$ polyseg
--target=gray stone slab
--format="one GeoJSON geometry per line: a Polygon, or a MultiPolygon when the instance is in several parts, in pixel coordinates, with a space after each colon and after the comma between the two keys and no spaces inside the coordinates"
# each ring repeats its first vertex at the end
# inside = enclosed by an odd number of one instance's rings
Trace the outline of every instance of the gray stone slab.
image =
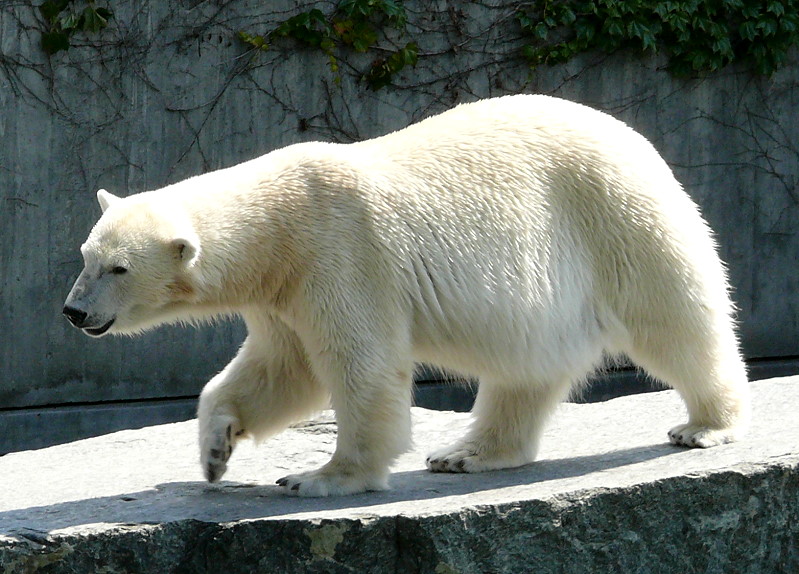
{"type": "Polygon", "coordinates": [[[753,429],[744,441],[707,450],[688,450],[668,445],[665,432],[685,417],[680,399],[670,390],[591,404],[562,404],[545,433],[539,461],[523,468],[476,475],[431,474],[424,470],[424,453],[456,438],[468,424],[469,414],[414,409],[414,449],[396,462],[391,491],[328,499],[303,499],[286,496],[273,482],[286,473],[313,467],[326,461],[335,446],[335,426],[329,418],[288,430],[260,445],[244,444],[236,452],[220,485],[204,484],[198,462],[195,421],[156,426],[0,457],[0,572],[423,572],[438,573],[463,572],[799,572],[799,377],[753,382],[755,414],[753,429]]]}

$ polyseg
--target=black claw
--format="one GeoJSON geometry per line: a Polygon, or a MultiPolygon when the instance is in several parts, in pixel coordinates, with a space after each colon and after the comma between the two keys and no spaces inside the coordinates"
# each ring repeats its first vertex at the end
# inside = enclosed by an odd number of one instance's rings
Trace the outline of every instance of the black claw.
{"type": "Polygon", "coordinates": [[[226,429],[226,437],[229,442],[231,440],[231,436],[232,430],[231,425],[228,425],[226,429]]]}
{"type": "Polygon", "coordinates": [[[217,482],[220,477],[219,476],[214,467],[209,465],[205,469],[205,475],[207,482],[212,483],[217,482]]]}
{"type": "Polygon", "coordinates": [[[281,478],[276,481],[276,484],[282,487],[284,487],[287,485],[288,481],[288,479],[284,477],[285,478],[281,478]]]}
{"type": "Polygon", "coordinates": [[[463,472],[465,468],[465,462],[464,460],[460,460],[457,464],[456,466],[457,470],[463,472]]]}
{"type": "Polygon", "coordinates": [[[301,483],[295,483],[291,488],[292,491],[298,491],[301,483]]]}

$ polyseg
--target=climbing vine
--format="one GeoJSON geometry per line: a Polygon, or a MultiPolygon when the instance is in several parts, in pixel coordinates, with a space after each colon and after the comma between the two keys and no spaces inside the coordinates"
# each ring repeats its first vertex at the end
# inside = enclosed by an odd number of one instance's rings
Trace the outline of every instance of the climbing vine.
{"type": "Polygon", "coordinates": [[[523,4],[516,15],[529,41],[523,48],[523,55],[533,65],[563,63],[581,52],[600,50],[609,53],[625,48],[644,53],[662,50],[668,55],[670,71],[678,76],[716,71],[734,62],[741,61],[748,63],[760,74],[770,75],[786,62],[788,51],[799,39],[799,0],[691,0],[675,1],[653,0],[545,0],[523,4]]]}
{"type": "Polygon", "coordinates": [[[97,5],[94,0],[47,0],[39,6],[39,11],[44,20],[45,28],[41,36],[41,47],[49,55],[68,49],[70,45],[70,39],[76,32],[95,33],[99,32],[108,26],[108,21],[113,17],[113,13],[107,8],[97,5]]]}
{"type": "MultiPolygon", "coordinates": [[[[401,32],[406,28],[407,16],[403,4],[392,0],[343,0],[329,16],[317,8],[288,18],[266,35],[254,35],[244,31],[239,31],[239,39],[256,50],[269,50],[272,43],[282,38],[290,38],[305,46],[319,49],[327,57],[331,71],[339,79],[339,61],[336,54],[343,49],[350,49],[357,53],[363,53],[377,47],[381,30],[387,25],[401,32]]],[[[381,50],[384,54],[373,61],[367,70],[363,73],[363,77],[372,90],[377,90],[391,84],[394,75],[407,66],[416,66],[419,48],[416,43],[410,42],[396,50],[381,50]]]]}
{"type": "MultiPolygon", "coordinates": [[[[769,75],[785,64],[789,50],[799,42],[799,0],[537,0],[519,4],[515,14],[522,36],[521,54],[531,66],[561,64],[582,53],[597,50],[609,53],[624,49],[644,54],[662,52],[668,56],[668,67],[674,75],[683,76],[713,72],[735,62],[745,62],[760,74],[769,75]]],[[[416,65],[420,55],[417,43],[410,41],[399,47],[385,48],[388,30],[393,29],[399,38],[405,34],[408,16],[401,0],[341,0],[329,15],[316,8],[290,16],[263,35],[240,30],[237,37],[253,51],[269,51],[277,43],[291,41],[323,53],[337,82],[341,80],[340,59],[348,51],[358,54],[373,53],[376,57],[359,73],[371,89],[378,90],[391,84],[399,71],[416,65]]],[[[68,49],[75,33],[99,33],[108,26],[114,14],[95,0],[45,0],[38,8],[43,20],[41,47],[49,55],[68,49]]]]}

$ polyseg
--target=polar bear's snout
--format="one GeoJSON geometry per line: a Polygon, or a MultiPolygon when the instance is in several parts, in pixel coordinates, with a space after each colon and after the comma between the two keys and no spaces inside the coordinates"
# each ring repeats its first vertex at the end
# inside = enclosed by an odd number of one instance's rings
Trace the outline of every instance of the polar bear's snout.
{"type": "Polygon", "coordinates": [[[106,333],[115,322],[115,318],[107,319],[102,319],[90,316],[87,312],[67,304],[66,304],[63,310],[63,313],[73,326],[81,330],[89,336],[98,337],[106,333]]]}
{"type": "Polygon", "coordinates": [[[66,305],[63,309],[63,313],[73,326],[78,328],[82,328],[88,316],[86,312],[71,306],[66,305]]]}
{"type": "Polygon", "coordinates": [[[86,334],[93,337],[98,337],[106,333],[116,321],[116,313],[102,312],[102,305],[98,305],[98,291],[87,279],[87,275],[84,271],[78,279],[66,299],[62,312],[69,322],[75,327],[82,330],[86,334]]]}

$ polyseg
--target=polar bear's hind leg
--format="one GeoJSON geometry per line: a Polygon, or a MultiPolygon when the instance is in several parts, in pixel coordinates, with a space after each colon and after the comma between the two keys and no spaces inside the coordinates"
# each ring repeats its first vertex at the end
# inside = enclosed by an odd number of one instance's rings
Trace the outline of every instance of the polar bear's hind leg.
{"type": "Polygon", "coordinates": [[[724,316],[720,318],[707,317],[702,330],[691,329],[684,326],[675,327],[669,336],[663,338],[659,344],[640,343],[628,352],[632,360],[652,375],[678,391],[686,406],[689,422],[673,427],[668,434],[671,443],[682,446],[706,448],[738,440],[747,429],[750,417],[749,390],[745,365],[739,351],[730,319],[724,316]]]}
{"type": "Polygon", "coordinates": [[[466,437],[455,444],[430,454],[426,462],[428,469],[434,472],[477,472],[516,467],[532,462],[535,458],[544,424],[557,405],[568,393],[571,385],[568,381],[552,384],[538,384],[524,383],[513,385],[491,381],[482,381],[473,410],[474,421],[466,437]]]}

